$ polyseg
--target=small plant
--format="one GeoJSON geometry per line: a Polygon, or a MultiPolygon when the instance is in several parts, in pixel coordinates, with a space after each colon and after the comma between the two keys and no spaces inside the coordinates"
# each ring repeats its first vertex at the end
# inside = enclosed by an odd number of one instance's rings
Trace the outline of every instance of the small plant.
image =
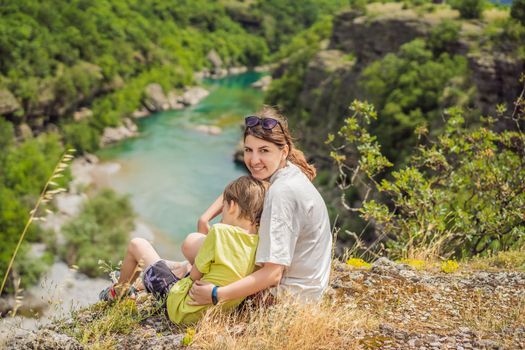
{"type": "Polygon", "coordinates": [[[454,260],[445,260],[447,261],[443,261],[441,265],[441,271],[445,273],[452,273],[457,271],[459,267],[459,264],[454,260]]]}
{"type": "Polygon", "coordinates": [[[362,259],[358,258],[351,258],[346,261],[347,266],[348,265],[357,268],[367,268],[365,269],[371,268],[372,265],[371,264],[366,262],[362,259]]]}
{"type": "Polygon", "coordinates": [[[406,259],[401,259],[397,262],[408,265],[415,268],[417,270],[424,270],[427,265],[427,263],[423,260],[414,259],[404,258],[406,259]]]}
{"type": "Polygon", "coordinates": [[[188,346],[192,344],[193,343],[193,339],[195,335],[195,328],[188,327],[190,328],[187,328],[181,343],[184,346],[188,346]]]}

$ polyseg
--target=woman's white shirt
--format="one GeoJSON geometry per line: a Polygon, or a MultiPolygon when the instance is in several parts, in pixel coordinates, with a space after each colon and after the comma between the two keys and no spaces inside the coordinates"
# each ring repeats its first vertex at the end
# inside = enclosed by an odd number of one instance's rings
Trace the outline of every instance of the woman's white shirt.
{"type": "Polygon", "coordinates": [[[278,290],[273,292],[287,292],[305,299],[318,300],[328,285],[330,271],[332,240],[328,212],[324,201],[318,191],[297,166],[289,162],[286,166],[274,173],[270,179],[271,185],[265,198],[259,231],[259,243],[256,255],[256,263],[260,265],[268,262],[286,266],[278,290]]]}

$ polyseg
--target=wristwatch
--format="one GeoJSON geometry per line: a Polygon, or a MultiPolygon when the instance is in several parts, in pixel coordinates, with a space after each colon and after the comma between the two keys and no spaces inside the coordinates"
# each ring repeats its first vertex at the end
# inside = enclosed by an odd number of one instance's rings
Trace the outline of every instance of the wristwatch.
{"type": "Polygon", "coordinates": [[[218,286],[214,286],[212,290],[212,301],[213,305],[217,305],[218,301],[217,294],[217,289],[219,288],[218,286]]]}

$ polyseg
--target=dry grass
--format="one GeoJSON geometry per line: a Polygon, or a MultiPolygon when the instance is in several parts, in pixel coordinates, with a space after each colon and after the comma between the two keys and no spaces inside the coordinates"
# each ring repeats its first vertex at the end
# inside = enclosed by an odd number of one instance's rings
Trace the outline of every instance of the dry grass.
{"type": "Polygon", "coordinates": [[[208,312],[198,325],[196,334],[192,345],[200,349],[352,349],[360,347],[358,339],[363,330],[377,328],[377,322],[363,311],[356,309],[355,304],[343,304],[332,302],[327,302],[318,305],[301,303],[289,300],[280,302],[270,307],[246,307],[245,312],[227,315],[212,311],[208,312]]]}
{"type": "Polygon", "coordinates": [[[525,325],[525,298],[510,298],[502,294],[494,293],[494,295],[487,296],[485,293],[470,293],[469,298],[466,298],[465,302],[461,309],[460,318],[462,324],[478,331],[487,333],[494,332],[499,333],[506,329],[511,329],[525,325]]]}
{"type": "Polygon", "coordinates": [[[485,10],[483,13],[482,17],[485,22],[489,23],[496,22],[500,22],[505,20],[509,18],[509,11],[505,9],[495,8],[490,8],[492,9],[485,10]]]}
{"type": "Polygon", "coordinates": [[[500,252],[494,255],[486,257],[476,257],[465,263],[467,267],[473,270],[481,270],[492,271],[504,269],[507,270],[512,270],[525,271],[525,249],[520,250],[500,252]]]}

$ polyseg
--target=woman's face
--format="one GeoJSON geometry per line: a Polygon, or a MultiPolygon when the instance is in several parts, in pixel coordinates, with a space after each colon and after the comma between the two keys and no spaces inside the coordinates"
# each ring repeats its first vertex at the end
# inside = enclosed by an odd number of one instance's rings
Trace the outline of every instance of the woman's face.
{"type": "Polygon", "coordinates": [[[244,161],[248,169],[253,177],[260,180],[264,180],[267,179],[280,168],[286,164],[286,158],[288,154],[288,147],[280,148],[278,146],[271,142],[263,140],[251,135],[245,137],[244,146],[244,161]]]}

